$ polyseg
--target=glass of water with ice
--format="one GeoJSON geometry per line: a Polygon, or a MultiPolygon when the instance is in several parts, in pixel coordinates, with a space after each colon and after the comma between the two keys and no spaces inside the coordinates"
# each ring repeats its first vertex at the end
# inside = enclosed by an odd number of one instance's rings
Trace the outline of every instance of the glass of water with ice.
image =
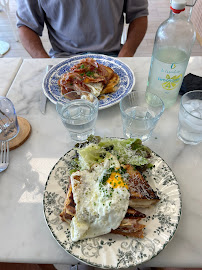
{"type": "Polygon", "coordinates": [[[162,100],[158,96],[154,94],[149,92],[139,91],[133,91],[122,99],[120,103],[120,107],[122,119],[124,136],[130,138],[138,138],[142,140],[142,141],[146,141],[151,136],[152,132],[164,110],[164,104],[162,100]]]}
{"type": "Polygon", "coordinates": [[[9,141],[15,137],[16,137],[19,132],[19,127],[17,119],[17,117],[14,106],[10,99],[6,98],[7,97],[0,96],[0,141],[9,141]]]}
{"type": "Polygon", "coordinates": [[[186,144],[196,145],[197,144],[201,142],[202,142],[202,90],[194,90],[189,92],[188,92],[182,96],[180,105],[179,116],[179,121],[177,134],[178,138],[184,142],[186,144]]]}
{"type": "Polygon", "coordinates": [[[98,100],[95,96],[88,92],[84,92],[71,91],[60,98],[56,105],[56,109],[59,114],[64,125],[67,129],[72,140],[77,142],[81,142],[86,140],[89,136],[95,132],[95,126],[98,113],[99,104],[98,100]]]}

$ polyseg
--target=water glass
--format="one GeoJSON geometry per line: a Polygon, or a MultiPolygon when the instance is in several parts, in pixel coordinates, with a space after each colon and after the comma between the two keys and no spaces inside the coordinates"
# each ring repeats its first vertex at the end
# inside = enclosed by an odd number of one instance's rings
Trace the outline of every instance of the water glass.
{"type": "Polygon", "coordinates": [[[99,104],[98,100],[95,96],[88,92],[81,92],[71,91],[60,98],[56,105],[56,109],[59,114],[64,125],[67,129],[69,133],[72,140],[77,142],[81,142],[86,140],[90,134],[94,134],[95,130],[95,125],[98,113],[99,104]]]}
{"type": "Polygon", "coordinates": [[[180,104],[179,115],[179,121],[177,134],[178,138],[184,142],[186,144],[196,145],[197,144],[201,142],[202,142],[202,90],[196,90],[188,92],[182,96],[180,104]]]}
{"type": "Polygon", "coordinates": [[[120,107],[122,119],[124,136],[130,138],[138,138],[142,140],[142,141],[146,141],[151,136],[152,132],[164,110],[164,104],[162,100],[158,96],[154,94],[149,92],[137,91],[133,91],[122,99],[120,103],[120,107]]]}
{"type": "Polygon", "coordinates": [[[0,141],[8,141],[16,137],[19,131],[19,127],[17,119],[17,117],[13,103],[8,98],[0,96],[0,141]]]}

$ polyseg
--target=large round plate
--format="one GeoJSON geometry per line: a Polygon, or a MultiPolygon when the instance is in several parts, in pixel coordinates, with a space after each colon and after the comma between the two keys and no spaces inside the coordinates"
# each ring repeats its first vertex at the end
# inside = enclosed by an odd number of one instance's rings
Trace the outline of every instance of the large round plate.
{"type": "Polygon", "coordinates": [[[103,109],[111,106],[117,103],[126,95],[131,92],[135,83],[135,79],[133,71],[125,64],[117,58],[99,54],[85,54],[71,57],[52,67],[45,77],[42,84],[44,93],[50,100],[51,102],[56,103],[61,96],[61,93],[59,89],[58,83],[58,79],[65,73],[69,72],[70,68],[81,60],[87,58],[87,57],[95,59],[99,63],[108,66],[114,70],[114,72],[118,74],[120,81],[117,87],[117,91],[113,93],[109,94],[103,95],[99,98],[99,109],[103,109]]]}
{"type": "Polygon", "coordinates": [[[71,158],[75,153],[73,149],[61,157],[50,172],[45,188],[43,201],[44,205],[44,213],[49,228],[57,242],[69,253],[79,260],[93,266],[103,268],[126,268],[132,266],[136,266],[149,260],[161,252],[173,236],[177,228],[181,213],[181,196],[177,180],[170,168],[162,158],[153,152],[152,155],[152,161],[155,166],[152,170],[144,173],[144,175],[152,187],[157,193],[161,200],[157,205],[146,210],[142,209],[139,210],[147,215],[145,222],[146,226],[145,233],[145,238],[141,239],[126,237],[114,234],[110,234],[90,239],[74,242],[71,241],[68,225],[64,222],[62,222],[59,215],[63,208],[65,197],[65,193],[68,182],[68,166],[71,158]]]}

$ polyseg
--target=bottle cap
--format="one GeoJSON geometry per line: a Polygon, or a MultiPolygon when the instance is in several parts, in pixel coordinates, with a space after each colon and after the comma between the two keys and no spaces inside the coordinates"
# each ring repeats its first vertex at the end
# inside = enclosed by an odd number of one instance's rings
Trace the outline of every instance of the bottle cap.
{"type": "Polygon", "coordinates": [[[186,0],[172,0],[171,5],[170,9],[171,8],[172,9],[174,13],[180,13],[180,12],[185,10],[186,2],[186,0]]]}

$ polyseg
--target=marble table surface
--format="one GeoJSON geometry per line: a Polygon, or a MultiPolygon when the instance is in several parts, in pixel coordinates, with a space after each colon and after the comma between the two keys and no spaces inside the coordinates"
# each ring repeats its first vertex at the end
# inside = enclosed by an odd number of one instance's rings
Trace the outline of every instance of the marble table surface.
{"type": "Polygon", "coordinates": [[[15,76],[18,71],[23,60],[21,59],[23,58],[1,58],[0,61],[0,96],[5,96],[9,88],[12,83],[15,76]]]}
{"type": "MultiPolygon", "coordinates": [[[[0,175],[0,251],[0,261],[11,262],[50,263],[73,264],[78,261],[63,250],[52,236],[46,224],[43,214],[43,193],[45,184],[50,171],[60,157],[64,155],[73,145],[67,133],[56,112],[54,103],[48,102],[46,114],[42,115],[39,110],[39,101],[43,78],[45,74],[45,68],[47,64],[56,64],[63,59],[25,59],[22,64],[8,92],[7,96],[13,101],[18,115],[27,119],[32,127],[32,133],[29,139],[18,148],[10,152],[10,164],[8,169],[0,175]]],[[[176,137],[180,96],[172,108],[165,110],[155,129],[151,138],[145,144],[150,147],[166,161],[176,176],[179,183],[182,196],[182,213],[178,228],[173,238],[164,249],[154,258],[144,264],[144,266],[154,267],[202,267],[202,198],[201,194],[202,186],[202,143],[196,146],[186,145],[176,137]]],[[[118,103],[110,108],[99,111],[98,119],[96,125],[96,135],[123,137],[120,111],[118,103]]],[[[135,89],[145,91],[151,58],[141,58],[121,58],[122,61],[129,65],[134,72],[136,80],[135,89]]],[[[202,77],[202,57],[192,57],[187,68],[187,73],[191,72],[202,77]]]]}

